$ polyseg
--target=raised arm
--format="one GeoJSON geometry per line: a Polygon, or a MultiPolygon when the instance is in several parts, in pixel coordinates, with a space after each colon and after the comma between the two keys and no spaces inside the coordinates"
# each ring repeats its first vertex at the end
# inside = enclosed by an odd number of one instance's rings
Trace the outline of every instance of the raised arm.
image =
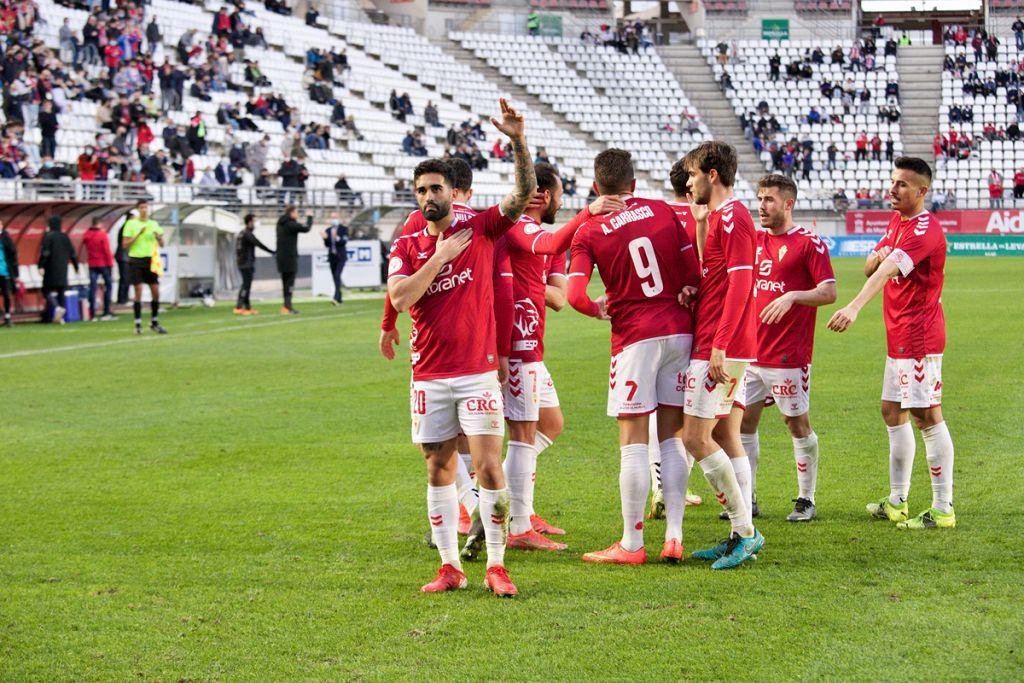
{"type": "Polygon", "coordinates": [[[532,198],[537,186],[533,163],[526,143],[523,118],[503,97],[500,101],[502,116],[502,122],[492,117],[491,121],[499,131],[510,139],[513,152],[513,160],[515,172],[515,189],[500,202],[500,211],[508,220],[514,222],[518,220],[532,198]]]}

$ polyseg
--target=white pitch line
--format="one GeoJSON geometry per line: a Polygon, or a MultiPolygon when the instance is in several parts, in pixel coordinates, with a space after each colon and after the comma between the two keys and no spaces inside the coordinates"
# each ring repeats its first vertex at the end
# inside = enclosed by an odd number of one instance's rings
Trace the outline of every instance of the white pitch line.
{"type": "MultiPolygon", "coordinates": [[[[170,340],[230,332],[251,330],[260,328],[313,321],[334,319],[356,315],[355,311],[336,314],[302,317],[283,320],[238,325],[178,334],[170,334],[165,340],[170,340]]],[[[108,347],[118,345],[143,342],[150,340],[160,339],[163,335],[146,335],[146,336],[82,344],[39,349],[26,350],[0,354],[0,360],[21,357],[108,347]]]]}

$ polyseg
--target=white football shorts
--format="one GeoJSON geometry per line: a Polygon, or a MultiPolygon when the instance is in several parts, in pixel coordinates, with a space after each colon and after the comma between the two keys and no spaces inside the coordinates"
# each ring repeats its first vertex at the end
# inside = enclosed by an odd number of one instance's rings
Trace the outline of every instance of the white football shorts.
{"type": "Polygon", "coordinates": [[[752,405],[763,401],[766,405],[777,404],[781,413],[788,417],[795,417],[808,413],[810,404],[809,394],[810,384],[810,365],[797,368],[775,368],[752,365],[746,369],[744,392],[745,396],[744,405],[752,405]]]}
{"type": "Polygon", "coordinates": [[[539,421],[539,409],[559,407],[559,400],[550,374],[542,361],[525,363],[515,360],[509,360],[509,378],[504,390],[504,402],[505,416],[508,420],[519,421],[539,421]]]}
{"type": "Polygon", "coordinates": [[[895,359],[887,356],[883,378],[882,401],[899,402],[902,409],[936,407],[941,405],[942,389],[941,369],[942,365],[942,354],[916,359],[895,359]]]}
{"type": "Polygon", "coordinates": [[[692,344],[692,335],[673,335],[665,337],[640,341],[624,348],[620,353],[612,357],[609,372],[608,415],[614,417],[650,414],[660,406],[683,407],[683,379],[689,360],[692,344]]]}
{"type": "Polygon", "coordinates": [[[491,435],[502,437],[504,432],[502,391],[495,370],[479,374],[434,380],[413,380],[411,391],[412,443],[440,443],[463,433],[467,436],[491,435]]]}
{"type": "Polygon", "coordinates": [[[728,417],[734,404],[745,408],[746,402],[744,388],[745,372],[750,362],[744,361],[726,360],[724,367],[729,380],[723,384],[716,384],[709,376],[710,361],[694,359],[690,363],[684,379],[685,393],[684,413],[688,415],[704,419],[723,419],[728,417]]]}

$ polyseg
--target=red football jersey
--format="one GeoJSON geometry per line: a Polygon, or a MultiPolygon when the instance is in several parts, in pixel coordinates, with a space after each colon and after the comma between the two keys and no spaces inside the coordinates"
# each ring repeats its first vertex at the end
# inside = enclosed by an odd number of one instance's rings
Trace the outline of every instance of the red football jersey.
{"type": "Polygon", "coordinates": [[[692,358],[709,361],[712,348],[723,349],[728,360],[753,361],[756,357],[756,324],[753,282],[753,272],[756,249],[756,232],[749,210],[733,197],[711,212],[708,218],[708,232],[703,253],[702,274],[697,301],[697,318],[695,340],[692,358]]]}
{"type": "Polygon", "coordinates": [[[505,236],[511,264],[515,309],[510,358],[524,362],[538,362],[543,360],[543,340],[546,316],[545,295],[549,262],[553,257],[541,254],[533,254],[532,244],[537,233],[545,229],[534,219],[524,214],[505,236]]]}
{"type": "Polygon", "coordinates": [[[645,340],[693,333],[693,319],[690,310],[680,305],[677,296],[684,286],[698,284],[699,274],[695,250],[673,210],[663,201],[626,197],[626,208],[618,212],[590,218],[576,233],[571,250],[570,278],[589,279],[595,264],[605,285],[612,330],[612,353],[617,354],[626,346],[645,340]]]}
{"type": "MultiPolygon", "coordinates": [[[[445,232],[446,239],[465,228],[473,230],[472,242],[457,258],[443,266],[425,293],[409,310],[413,324],[410,339],[410,353],[414,380],[436,379],[477,374],[498,369],[497,360],[493,281],[495,241],[514,224],[502,215],[498,206],[494,206],[466,221],[456,218],[445,232]]],[[[397,239],[392,246],[389,264],[389,279],[412,276],[434,254],[437,238],[424,229],[420,232],[397,239]]]]}
{"type": "Polygon", "coordinates": [[[941,226],[933,214],[925,211],[907,220],[901,220],[899,212],[894,212],[885,235],[875,249],[887,246],[893,249],[891,257],[898,267],[900,275],[889,280],[884,287],[883,307],[889,357],[918,359],[930,355],[942,354],[945,346],[945,322],[941,301],[947,245],[941,226]]]}
{"type": "MultiPolygon", "coordinates": [[[[404,237],[423,230],[427,227],[427,222],[420,209],[411,212],[407,217],[403,225],[400,237],[404,237]]],[[[385,293],[384,309],[381,326],[382,330],[389,331],[395,328],[398,312],[391,303],[389,296],[385,293]]],[[[477,211],[466,205],[453,202],[452,209],[455,220],[465,220],[476,215],[477,211]]]]}
{"type": "Polygon", "coordinates": [[[757,361],[754,365],[777,368],[799,368],[811,363],[817,307],[794,304],[780,321],[773,324],[762,324],[760,316],[767,305],[787,292],[811,290],[824,283],[835,281],[827,247],[814,233],[800,226],[796,226],[785,233],[776,236],[768,230],[757,230],[757,268],[755,276],[757,335],[757,361]]]}
{"type": "Polygon", "coordinates": [[[565,253],[561,253],[553,256],[548,257],[547,266],[547,275],[550,279],[551,276],[567,277],[566,272],[567,261],[565,253]]]}
{"type": "Polygon", "coordinates": [[[697,244],[696,231],[696,223],[693,217],[688,203],[674,202],[666,202],[673,209],[695,249],[697,244]]]}

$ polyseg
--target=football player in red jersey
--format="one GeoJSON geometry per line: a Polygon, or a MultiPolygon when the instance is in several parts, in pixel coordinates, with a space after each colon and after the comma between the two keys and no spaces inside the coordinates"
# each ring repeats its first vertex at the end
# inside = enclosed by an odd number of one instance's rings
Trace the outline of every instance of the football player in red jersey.
{"type": "Polygon", "coordinates": [[[724,142],[704,142],[686,155],[683,162],[688,174],[687,187],[692,198],[691,211],[695,219],[702,262],[693,353],[685,378],[685,422],[682,436],[687,450],[698,461],[719,502],[726,508],[733,528],[729,538],[715,546],[694,552],[694,558],[713,560],[712,569],[730,569],[752,558],[764,544],[764,538],[751,522],[750,466],[739,439],[745,369],[756,356],[756,321],[754,313],[753,271],[756,249],[756,233],[750,213],[732,194],[737,165],[735,149],[724,142]]]}
{"type": "Polygon", "coordinates": [[[553,232],[544,229],[541,224],[552,224],[561,205],[562,185],[557,169],[547,163],[536,163],[535,170],[541,203],[532,203],[504,238],[513,277],[515,316],[511,332],[508,381],[504,388],[505,414],[509,424],[509,442],[504,467],[511,498],[511,512],[509,548],[532,550],[561,550],[567,546],[546,538],[543,534],[564,535],[564,530],[553,526],[534,512],[533,503],[537,456],[550,445],[562,430],[563,419],[553,381],[544,363],[544,336],[547,301],[557,298],[565,284],[564,253],[580,225],[598,213],[621,208],[625,205],[615,197],[600,198],[584,209],[566,225],[553,232]],[[551,266],[557,259],[561,264],[561,270],[551,273],[551,266]]]}
{"type": "Polygon", "coordinates": [[[594,161],[595,190],[602,196],[617,196],[625,201],[624,209],[591,219],[578,231],[572,245],[568,301],[578,312],[611,321],[611,354],[608,414],[618,419],[620,455],[620,496],[623,524],[622,539],[605,550],[584,554],[583,561],[624,564],[645,564],[643,521],[650,484],[648,462],[649,419],[656,412],[662,462],[662,477],[667,523],[661,559],[672,562],[683,559],[682,524],[688,470],[680,436],[683,424],[683,374],[689,360],[693,333],[692,312],[678,302],[681,291],[698,283],[699,275],[695,250],[673,210],[663,201],[634,198],[635,177],[631,156],[625,150],[611,149],[601,152],[594,161]],[[606,295],[593,302],[587,294],[587,286],[596,265],[606,289],[606,295]]]}
{"type": "Polygon", "coordinates": [[[451,212],[453,177],[451,167],[436,159],[420,163],[414,173],[415,198],[428,224],[422,231],[400,238],[393,243],[388,269],[388,293],[397,311],[409,310],[413,321],[409,347],[414,376],[411,393],[412,437],[426,455],[428,481],[427,508],[442,563],[436,578],[421,589],[426,593],[462,588],[467,584],[457,545],[458,501],[455,479],[455,440],[460,431],[467,436],[480,486],[480,513],[486,539],[488,567],[484,585],[500,597],[517,594],[504,566],[509,497],[501,464],[503,414],[495,328],[493,275],[495,242],[517,222],[534,194],[536,181],[525,138],[523,117],[501,99],[502,120],[491,119],[498,130],[510,138],[514,155],[515,188],[500,204],[464,221],[451,212]]]}
{"type": "Polygon", "coordinates": [[[836,298],[836,285],[827,247],[813,232],[793,223],[793,210],[798,192],[795,181],[780,175],[766,175],[758,182],[758,212],[761,228],[758,232],[755,280],[757,327],[757,360],[747,368],[745,380],[746,407],[741,427],[741,440],[751,467],[752,516],[757,517],[756,477],[760,448],[757,430],[764,405],[776,404],[791,434],[799,488],[794,510],[786,519],[791,522],[810,521],[816,517],[815,496],[819,454],[817,437],[809,421],[811,360],[817,307],[833,303],[836,298]]]}
{"type": "Polygon", "coordinates": [[[833,315],[828,328],[842,333],[856,321],[859,311],[883,289],[883,309],[887,338],[887,356],[883,380],[881,411],[889,433],[890,451],[890,495],[866,506],[872,516],[896,522],[899,529],[955,528],[956,522],[952,504],[954,447],[941,410],[942,385],[941,370],[945,341],[945,322],[941,302],[947,241],[937,218],[923,208],[933,174],[926,161],[909,156],[895,159],[889,195],[894,213],[885,234],[865,263],[867,281],[853,301],[833,315]],[[915,447],[910,416],[922,434],[932,482],[932,505],[916,517],[910,518],[907,504],[915,447]]]}

